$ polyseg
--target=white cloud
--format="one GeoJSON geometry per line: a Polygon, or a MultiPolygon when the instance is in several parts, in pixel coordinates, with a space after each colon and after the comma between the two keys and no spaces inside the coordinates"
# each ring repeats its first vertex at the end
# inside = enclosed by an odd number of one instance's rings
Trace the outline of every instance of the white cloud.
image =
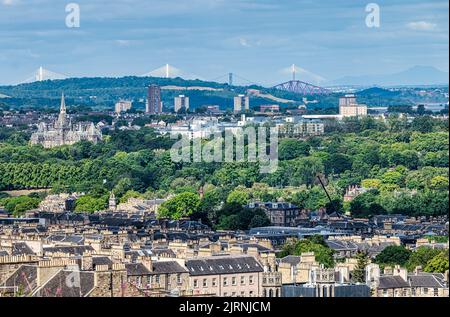
{"type": "Polygon", "coordinates": [[[251,44],[244,38],[240,38],[239,41],[240,45],[244,47],[251,47],[251,44]]]}
{"type": "Polygon", "coordinates": [[[17,3],[17,0],[2,0],[2,4],[7,5],[13,5],[17,3]]]}
{"type": "Polygon", "coordinates": [[[419,31],[433,31],[437,29],[437,24],[424,21],[418,21],[414,22],[411,22],[407,24],[407,27],[412,30],[419,31]]]}
{"type": "Polygon", "coordinates": [[[121,39],[114,41],[120,46],[129,46],[131,43],[131,41],[127,40],[119,40],[121,39]]]}

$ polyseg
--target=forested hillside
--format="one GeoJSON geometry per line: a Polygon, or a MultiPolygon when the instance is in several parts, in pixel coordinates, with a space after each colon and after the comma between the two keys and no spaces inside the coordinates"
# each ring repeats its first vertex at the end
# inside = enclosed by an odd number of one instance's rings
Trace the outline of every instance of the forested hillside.
{"type": "Polygon", "coordinates": [[[397,117],[390,117],[385,123],[371,118],[350,119],[329,127],[326,135],[305,140],[281,139],[279,145],[279,168],[274,174],[260,174],[257,163],[173,163],[168,150],[174,141],[158,135],[151,129],[145,128],[138,131],[114,131],[104,137],[104,141],[96,145],[84,142],[75,145],[45,150],[39,146],[28,146],[26,136],[14,132],[2,131],[0,142],[0,190],[51,187],[53,192],[75,191],[88,193],[83,210],[94,211],[106,205],[109,191],[113,190],[119,198],[134,196],[157,197],[190,193],[199,199],[198,191],[203,185],[205,194],[197,209],[197,216],[216,224],[225,223],[227,228],[236,221],[233,204],[242,205],[252,199],[267,201],[281,199],[292,202],[303,208],[313,210],[325,207],[351,212],[355,216],[367,217],[376,214],[399,213],[411,215],[443,215],[448,213],[449,159],[448,121],[434,119],[425,116],[415,118],[411,123],[397,117]],[[361,185],[371,190],[345,205],[342,198],[346,188],[351,185],[361,185]],[[328,181],[328,189],[335,203],[330,205],[322,189],[316,183],[316,173],[323,173],[328,181]]]}

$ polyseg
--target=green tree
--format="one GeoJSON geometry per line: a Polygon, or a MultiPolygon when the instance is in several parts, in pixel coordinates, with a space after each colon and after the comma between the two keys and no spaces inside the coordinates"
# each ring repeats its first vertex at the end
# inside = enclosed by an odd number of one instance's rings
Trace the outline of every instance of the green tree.
{"type": "Polygon", "coordinates": [[[412,253],[407,263],[406,262],[406,267],[409,271],[413,271],[416,267],[421,266],[423,270],[423,268],[425,268],[429,261],[441,252],[440,250],[435,249],[423,246],[421,247],[420,247],[412,253]]]}
{"type": "Polygon", "coordinates": [[[397,265],[404,266],[408,261],[410,257],[412,252],[403,246],[388,246],[375,257],[375,263],[382,265],[391,265],[389,266],[397,265]]]}
{"type": "Polygon", "coordinates": [[[84,195],[76,200],[75,211],[80,212],[87,212],[91,213],[104,210],[107,208],[108,204],[108,195],[107,195],[100,197],[95,197],[91,195],[84,195]]]}
{"type": "Polygon", "coordinates": [[[164,202],[160,207],[158,211],[158,217],[166,217],[172,219],[178,219],[189,216],[198,211],[199,211],[200,201],[198,194],[187,192],[179,194],[172,198],[164,202]]]}
{"type": "Polygon", "coordinates": [[[279,257],[283,257],[289,255],[301,255],[302,253],[313,252],[318,263],[323,264],[327,268],[331,268],[335,265],[333,254],[333,250],[327,246],[313,241],[315,239],[307,238],[309,239],[294,240],[293,242],[289,242],[284,245],[281,252],[279,253],[279,257]]]}
{"type": "Polygon", "coordinates": [[[352,278],[354,282],[359,283],[364,283],[366,282],[365,277],[366,267],[369,261],[367,253],[363,251],[358,251],[356,255],[357,263],[355,268],[352,273],[352,278]]]}
{"type": "Polygon", "coordinates": [[[310,151],[310,147],[308,143],[294,139],[282,139],[279,144],[279,159],[282,160],[289,160],[308,155],[310,151]]]}
{"type": "Polygon", "coordinates": [[[440,253],[434,257],[429,261],[428,262],[424,269],[425,272],[436,273],[444,273],[449,270],[449,254],[448,250],[447,250],[440,253]]]}
{"type": "Polygon", "coordinates": [[[249,200],[249,195],[246,190],[242,188],[232,191],[228,196],[226,202],[229,204],[236,203],[241,205],[245,205],[248,204],[249,200]]]}
{"type": "Polygon", "coordinates": [[[4,206],[5,209],[16,217],[20,217],[27,211],[32,210],[38,207],[42,199],[34,197],[24,196],[19,196],[15,197],[8,197],[0,199],[0,205],[4,206]]]}
{"type": "Polygon", "coordinates": [[[433,118],[432,118],[428,116],[422,116],[414,119],[412,123],[412,129],[419,132],[425,133],[432,132],[433,128],[433,118]]]}

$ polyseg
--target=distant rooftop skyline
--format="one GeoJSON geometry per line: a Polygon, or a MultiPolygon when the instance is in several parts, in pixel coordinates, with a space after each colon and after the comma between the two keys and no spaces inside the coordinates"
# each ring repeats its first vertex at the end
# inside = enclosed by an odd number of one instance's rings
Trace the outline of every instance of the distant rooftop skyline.
{"type": "Polygon", "coordinates": [[[73,77],[142,75],[169,63],[191,77],[198,77],[205,80],[219,79],[226,82],[225,74],[232,72],[253,82],[265,85],[272,85],[291,79],[290,65],[296,64],[299,69],[295,77],[312,83],[329,82],[346,76],[363,76],[398,73],[418,65],[431,66],[448,73],[449,46],[448,39],[448,1],[400,0],[376,1],[381,11],[379,28],[366,27],[366,5],[372,1],[350,0],[333,1],[289,0],[284,1],[270,0],[117,0],[113,2],[104,0],[72,0],[80,6],[80,28],[68,28],[65,23],[67,13],[64,8],[72,1],[30,0],[0,0],[0,84],[13,84],[23,81],[40,66],[58,73],[73,77]]]}

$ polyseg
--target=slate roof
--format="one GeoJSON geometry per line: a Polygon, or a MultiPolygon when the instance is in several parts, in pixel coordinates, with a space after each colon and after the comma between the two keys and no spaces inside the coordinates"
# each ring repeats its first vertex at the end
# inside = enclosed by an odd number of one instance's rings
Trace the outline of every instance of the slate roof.
{"type": "Polygon", "coordinates": [[[34,293],[33,296],[38,297],[84,297],[88,295],[95,287],[94,282],[94,272],[90,272],[67,270],[61,270],[34,293]]]}
{"type": "Polygon", "coordinates": [[[55,235],[50,235],[47,239],[48,241],[61,242],[67,242],[77,244],[83,244],[84,240],[84,238],[83,236],[75,235],[65,235],[53,234],[55,235]]]}
{"type": "Polygon", "coordinates": [[[156,249],[152,249],[152,253],[157,256],[168,255],[166,256],[171,257],[175,258],[176,256],[176,255],[172,249],[166,248],[154,248],[156,249]]]}
{"type": "Polygon", "coordinates": [[[106,257],[100,256],[102,257],[93,257],[92,259],[94,268],[95,270],[95,266],[102,265],[108,265],[108,268],[112,268],[112,265],[113,263],[111,259],[105,256],[106,257]]]}
{"type": "Polygon", "coordinates": [[[131,258],[133,261],[139,257],[142,256],[150,256],[154,253],[150,250],[146,249],[143,249],[139,250],[134,250],[126,251],[125,254],[127,257],[131,257],[131,258]]]}
{"type": "Polygon", "coordinates": [[[400,288],[409,288],[409,285],[402,277],[398,276],[380,276],[379,280],[379,284],[378,288],[381,289],[400,288]]]}
{"type": "Polygon", "coordinates": [[[126,263],[125,266],[127,273],[128,276],[135,276],[150,275],[151,273],[151,271],[146,268],[144,264],[140,263],[126,263]]]}
{"type": "Polygon", "coordinates": [[[85,215],[78,213],[60,213],[62,214],[57,214],[57,217],[56,217],[59,221],[78,222],[84,222],[88,219],[87,218],[85,215]]]}
{"type": "Polygon", "coordinates": [[[22,255],[33,255],[35,254],[32,250],[26,243],[22,242],[17,242],[12,245],[12,252],[11,252],[13,256],[22,255]]]}
{"type": "Polygon", "coordinates": [[[19,288],[24,294],[30,294],[37,286],[37,267],[29,265],[21,265],[5,282],[2,286],[11,287],[11,288],[15,286],[19,288]]]}
{"type": "Polygon", "coordinates": [[[332,249],[336,251],[354,251],[358,250],[358,245],[355,243],[351,241],[330,240],[326,240],[326,244],[332,249]]]}
{"type": "Polygon", "coordinates": [[[280,263],[288,263],[293,266],[295,266],[299,264],[301,260],[301,256],[288,255],[280,259],[280,263]]]}
{"type": "Polygon", "coordinates": [[[243,243],[238,245],[243,248],[244,251],[248,250],[249,247],[254,248],[258,248],[256,249],[260,252],[267,252],[272,251],[272,249],[265,247],[256,243],[243,243]]]}
{"type": "Polygon", "coordinates": [[[206,275],[227,274],[246,273],[257,272],[263,272],[262,266],[256,261],[254,257],[248,256],[228,256],[224,257],[214,257],[199,259],[192,259],[186,261],[186,266],[191,276],[196,276],[206,275]]]}
{"type": "Polygon", "coordinates": [[[420,273],[422,274],[414,275],[409,275],[408,277],[411,287],[421,287],[436,288],[440,288],[445,287],[444,282],[443,284],[443,279],[440,279],[436,276],[432,274],[428,274],[420,273]]]}
{"type": "Polygon", "coordinates": [[[20,228],[20,232],[22,232],[24,234],[35,234],[39,233],[44,232],[47,230],[41,227],[33,227],[31,228],[20,228]]]}
{"type": "Polygon", "coordinates": [[[163,274],[180,273],[184,273],[188,272],[186,269],[181,266],[178,262],[174,261],[156,261],[158,262],[153,262],[153,271],[154,273],[163,274]]]}
{"type": "Polygon", "coordinates": [[[80,246],[64,246],[48,247],[44,248],[44,252],[53,253],[59,252],[71,254],[76,255],[81,255],[85,252],[90,252],[94,251],[93,247],[91,246],[87,246],[84,245],[80,246]]]}
{"type": "Polygon", "coordinates": [[[8,256],[8,252],[4,250],[0,250],[0,257],[3,256],[8,256]]]}
{"type": "Polygon", "coordinates": [[[392,276],[388,275],[384,276],[380,276],[378,288],[382,289],[395,288],[424,287],[431,288],[443,288],[447,287],[445,283],[445,278],[443,274],[439,273],[421,273],[417,274],[408,274],[408,281],[405,281],[402,277],[398,276],[392,276]]]}

